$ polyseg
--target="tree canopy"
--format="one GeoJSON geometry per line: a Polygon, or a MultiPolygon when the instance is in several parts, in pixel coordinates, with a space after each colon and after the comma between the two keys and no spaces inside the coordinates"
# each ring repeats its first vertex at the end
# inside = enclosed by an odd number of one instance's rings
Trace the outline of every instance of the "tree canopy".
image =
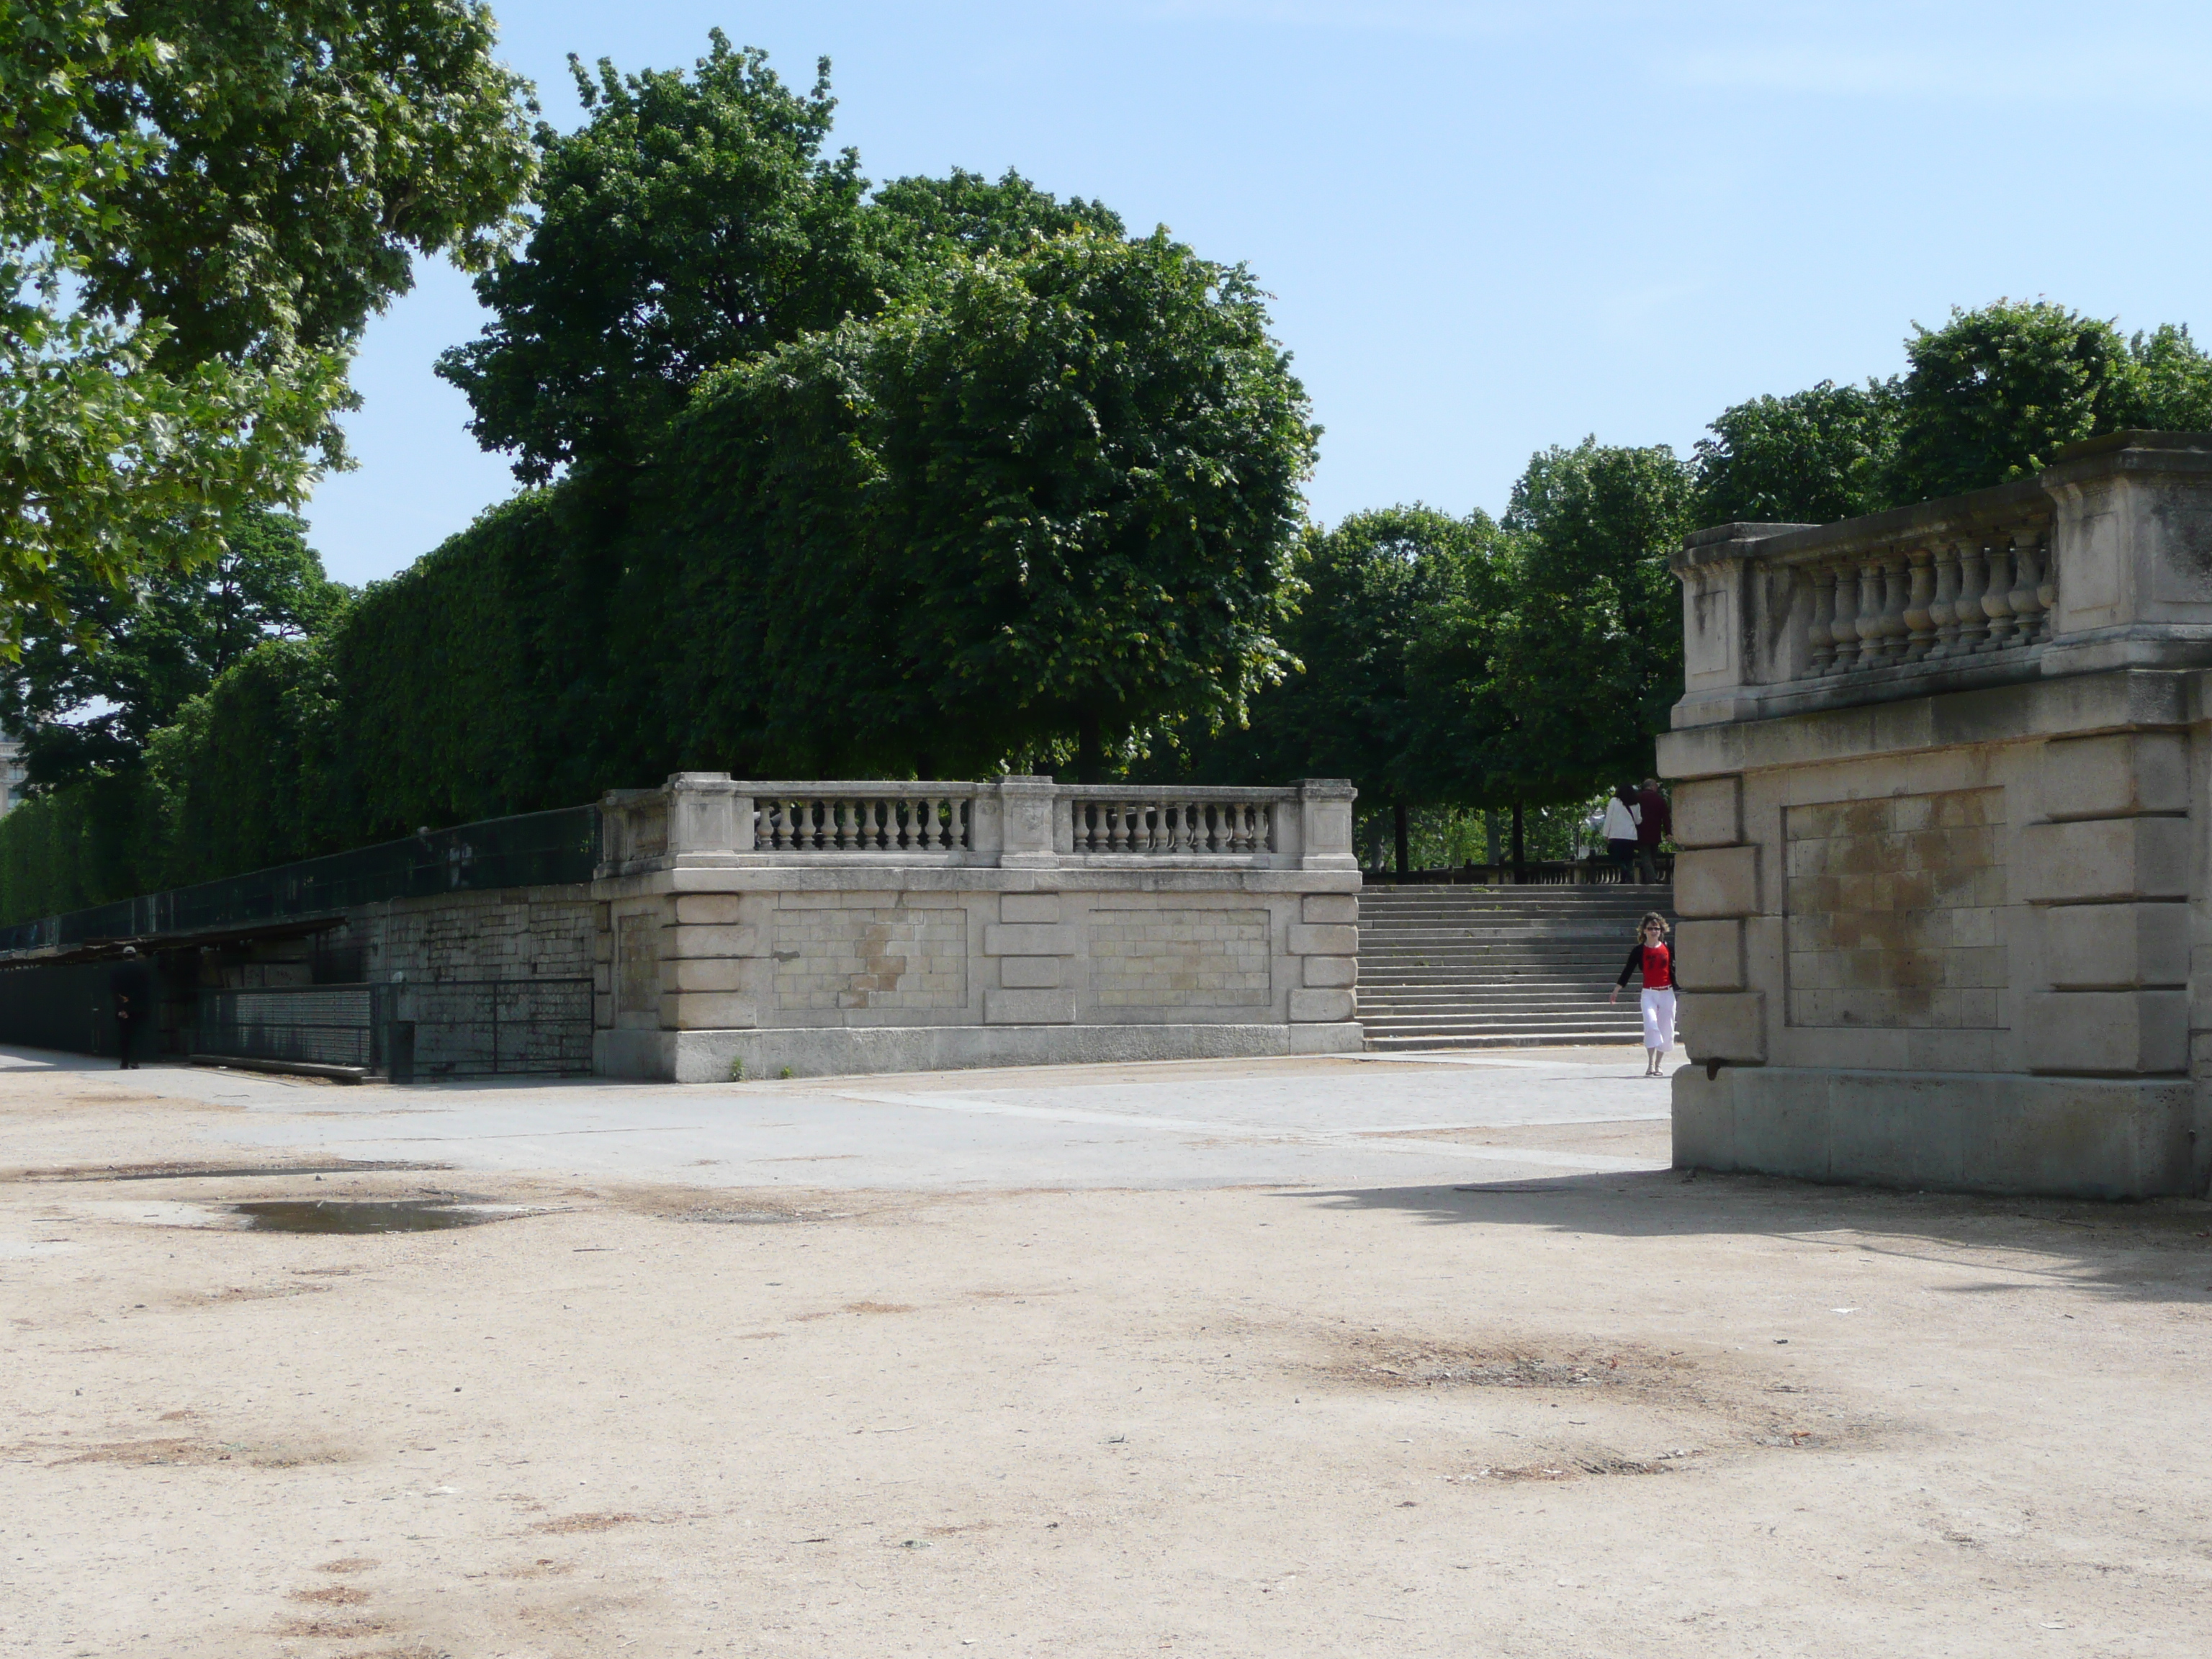
{"type": "Polygon", "coordinates": [[[364,320],[408,285],[412,256],[439,252],[480,264],[501,244],[533,161],[518,106],[526,86],[491,60],[492,17],[477,0],[0,0],[0,599],[9,641],[32,610],[61,617],[80,576],[118,586],[132,574],[206,558],[221,544],[226,516],[296,500],[315,467],[344,462],[334,414],[349,404],[346,366],[364,320]]]}
{"type": "Polygon", "coordinates": [[[533,228],[521,256],[486,270],[477,289],[495,319],[475,341],[442,354],[437,373],[467,393],[474,412],[471,428],[485,448],[511,453],[518,477],[540,483],[576,463],[629,467],[647,463],[695,386],[713,369],[755,359],[805,335],[870,317],[930,283],[937,266],[1085,228],[1121,236],[1121,219],[1097,203],[1057,200],[1011,172],[995,184],[968,172],[896,180],[872,194],[854,150],[828,151],[835,108],[825,58],[804,94],[784,83],[759,48],[736,48],[719,28],[692,70],[623,74],[603,58],[592,71],[569,59],[586,121],[567,135],[541,123],[535,136],[541,158],[533,228]]]}
{"type": "Polygon", "coordinates": [[[262,511],[234,526],[222,551],[210,562],[137,579],[120,591],[90,575],[73,574],[66,591],[69,625],[33,619],[23,639],[21,655],[0,683],[0,726],[22,738],[29,782],[42,788],[136,764],[150,737],[264,640],[307,637],[327,630],[346,604],[349,591],[326,578],[297,518],[262,511]]]}
{"type": "Polygon", "coordinates": [[[1206,262],[1161,233],[1137,241],[1088,228],[944,266],[939,278],[889,311],[722,371],[701,386],[665,456],[679,501],[687,613],[699,619],[683,704],[702,710],[699,749],[894,767],[975,769],[1061,750],[1092,776],[1139,732],[1164,720],[1237,723],[1251,693],[1279,672],[1283,587],[1315,438],[1304,392],[1271,337],[1259,295],[1246,273],[1206,262]]]}
{"type": "Polygon", "coordinates": [[[2120,429],[2212,430],[2212,361],[2197,347],[2185,326],[2169,325],[2125,337],[2114,325],[2051,302],[2002,301],[1975,311],[1956,310],[1941,328],[1916,327],[1905,343],[1907,372],[1855,387],[1826,382],[1793,395],[1760,397],[1724,410],[1697,447],[1697,520],[1704,526],[1738,520],[1822,523],[2003,483],[2043,470],[2063,445],[2120,429]]]}

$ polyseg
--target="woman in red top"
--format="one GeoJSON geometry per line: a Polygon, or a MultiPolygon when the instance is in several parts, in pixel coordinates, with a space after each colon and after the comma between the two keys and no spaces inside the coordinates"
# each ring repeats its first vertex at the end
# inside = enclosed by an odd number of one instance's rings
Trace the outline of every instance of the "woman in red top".
{"type": "Polygon", "coordinates": [[[1674,1038],[1675,1000],[1671,968],[1671,954],[1666,941],[1668,927],[1666,919],[1656,913],[1646,913],[1639,925],[1639,944],[1632,949],[1609,1001],[1615,1000],[1632,974],[1641,971],[1643,986],[1641,999],[1644,1044],[1647,1053],[1647,1077],[1661,1076],[1661,1065],[1674,1038]]]}

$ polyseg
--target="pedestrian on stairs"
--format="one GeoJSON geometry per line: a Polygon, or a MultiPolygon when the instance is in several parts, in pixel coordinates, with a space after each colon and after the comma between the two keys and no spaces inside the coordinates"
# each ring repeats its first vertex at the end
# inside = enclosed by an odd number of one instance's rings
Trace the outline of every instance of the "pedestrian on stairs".
{"type": "Polygon", "coordinates": [[[1669,927],[1664,917],[1654,912],[1644,915],[1639,926],[1639,943],[1632,949],[1608,1002],[1615,1002],[1632,974],[1642,974],[1641,1006],[1647,1062],[1646,1077],[1656,1077],[1674,1036],[1675,998],[1671,969],[1671,954],[1666,941],[1669,927]]]}
{"type": "Polygon", "coordinates": [[[1671,830],[1671,816],[1658,779],[1646,778],[1636,802],[1639,880],[1644,884],[1658,881],[1656,865],[1662,842],[1671,830]]]}
{"type": "Polygon", "coordinates": [[[1611,861],[1619,868],[1620,883],[1626,884],[1631,878],[1639,842],[1634,789],[1626,783],[1618,786],[1605,807],[1603,832],[1611,861]]]}

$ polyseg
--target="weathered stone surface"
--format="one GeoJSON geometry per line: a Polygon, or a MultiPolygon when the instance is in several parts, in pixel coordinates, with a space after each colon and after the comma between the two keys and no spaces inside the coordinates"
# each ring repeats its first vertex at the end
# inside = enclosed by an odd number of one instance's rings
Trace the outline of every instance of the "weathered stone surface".
{"type": "Polygon", "coordinates": [[[2117,990],[2151,988],[2185,988],[2191,981],[2188,904],[2179,901],[2046,907],[2039,912],[2044,942],[2043,954],[2054,987],[2065,990],[2117,990]]]}
{"type": "Polygon", "coordinates": [[[2027,999],[2025,1024],[2027,1063],[2033,1071],[2094,1075],[2184,1073],[2188,1063],[2188,996],[2184,990],[2067,991],[2033,994],[2027,999]]]}
{"type": "Polygon", "coordinates": [[[845,1075],[1048,1064],[1126,1063],[1144,1060],[1346,1053],[1359,1049],[1358,1026],[1352,1022],[1316,1024],[1042,1024],[850,1027],[809,1029],[662,1030],[607,1030],[598,1033],[594,1066],[604,1075],[704,1083],[726,1081],[739,1062],[746,1077],[845,1075]]]}
{"type": "Polygon", "coordinates": [[[1755,914],[1760,909],[1759,884],[1759,847],[1751,845],[1679,852],[1674,866],[1674,899],[1677,915],[1687,919],[1738,917],[1755,914]]]}
{"type": "Polygon", "coordinates": [[[1673,837],[1678,847],[1695,848],[1737,845],[1743,841],[1742,787],[1739,777],[1729,776],[1686,782],[1674,791],[1672,801],[1673,837]]]}
{"type": "Polygon", "coordinates": [[[1355,1011],[1355,996],[1350,990],[1301,988],[1290,992],[1290,1019],[1294,1022],[1350,1021],[1355,1011]]]}
{"type": "Polygon", "coordinates": [[[2032,902],[2066,902],[2187,897],[2191,872],[2191,837],[2189,820],[2175,817],[2123,817],[2025,825],[2020,835],[2020,896],[2032,902]]]}
{"type": "Polygon", "coordinates": [[[1348,857],[1350,791],[1341,785],[1224,793],[1218,802],[1123,787],[1091,792],[1036,778],[981,785],[746,784],[728,788],[733,844],[719,849],[698,828],[715,814],[684,816],[682,836],[665,837],[654,816],[692,784],[609,798],[611,854],[594,890],[607,934],[599,1063],[635,1075],[722,1076],[736,1057],[756,1076],[787,1062],[800,1071],[1036,1058],[1042,1030],[1174,1032],[1170,1037],[1053,1038],[1052,1054],[1276,1052],[1308,1053],[1355,1048],[1358,875],[1348,857]],[[732,1022],[727,1042],[708,1030],[719,1017],[732,1022]]]}
{"type": "Polygon", "coordinates": [[[987,1024],[1069,1024],[1076,1018],[1075,999],[1072,992],[1056,990],[1000,989],[987,991],[984,997],[984,1018],[987,1024]]]}
{"type": "Polygon", "coordinates": [[[1675,939],[1674,977],[1683,991],[1733,991],[1743,988],[1745,982],[1744,927],[1740,919],[1681,922],[1675,939]]]}
{"type": "Polygon", "coordinates": [[[1987,788],[1790,806],[1784,820],[1789,1023],[1792,1025],[1993,1027],[2002,1024],[2002,994],[2008,984],[2007,955],[2000,918],[2007,891],[2001,852],[2004,811],[2001,790],[1987,788]]]}
{"type": "Polygon", "coordinates": [[[2101,1199],[2192,1193],[2202,1188],[2203,1158],[2194,1146],[2195,1090],[2187,1081],[1907,1073],[1833,1069],[1723,1067],[1715,1078],[1695,1067],[1677,1072],[1673,1080],[1674,1164],[1680,1168],[1757,1171],[1806,1179],[1947,1190],[2041,1193],[2101,1199]]]}
{"type": "Polygon", "coordinates": [[[2054,739],[2047,744],[2038,768],[2043,817],[2051,820],[2111,817],[2150,813],[2184,813],[2189,805],[2187,739],[2179,732],[2144,732],[2054,739]]]}
{"type": "Polygon", "coordinates": [[[1733,993],[1682,993],[1678,1000],[1680,1036],[1690,1058],[1700,1063],[1719,1061],[1745,1064],[1762,1064],[1767,1057],[1765,997],[1760,991],[1733,993]]]}
{"type": "Polygon", "coordinates": [[[1358,949],[1358,929],[1352,925],[1297,923],[1289,929],[1288,949],[1294,955],[1356,955],[1358,949]]]}
{"type": "Polygon", "coordinates": [[[1683,1035],[1692,1056],[1721,1064],[1675,1079],[1677,1158],[1683,1163],[1887,1184],[2119,1196],[2201,1191],[2212,1172],[2212,905],[2203,831],[2212,750],[2212,434],[2134,434],[2078,445],[2042,477],[1829,527],[1727,526],[1692,537],[1680,556],[1690,687],[1660,745],[1662,771],[1676,778],[1683,1035]]]}
{"type": "Polygon", "coordinates": [[[987,955],[1076,955],[1081,949],[1080,935],[1073,925],[1035,923],[987,925],[983,931],[983,953],[987,955]]]}

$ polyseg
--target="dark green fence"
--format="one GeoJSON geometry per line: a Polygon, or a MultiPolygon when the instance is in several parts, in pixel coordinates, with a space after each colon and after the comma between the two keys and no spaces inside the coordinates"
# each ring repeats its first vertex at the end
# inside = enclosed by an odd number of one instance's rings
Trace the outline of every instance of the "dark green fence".
{"type": "Polygon", "coordinates": [[[598,808],[585,806],[478,822],[213,882],[132,898],[0,929],[0,963],[15,952],[50,952],[119,941],[179,940],[344,911],[370,902],[465,890],[589,882],[599,855],[598,808]]]}

